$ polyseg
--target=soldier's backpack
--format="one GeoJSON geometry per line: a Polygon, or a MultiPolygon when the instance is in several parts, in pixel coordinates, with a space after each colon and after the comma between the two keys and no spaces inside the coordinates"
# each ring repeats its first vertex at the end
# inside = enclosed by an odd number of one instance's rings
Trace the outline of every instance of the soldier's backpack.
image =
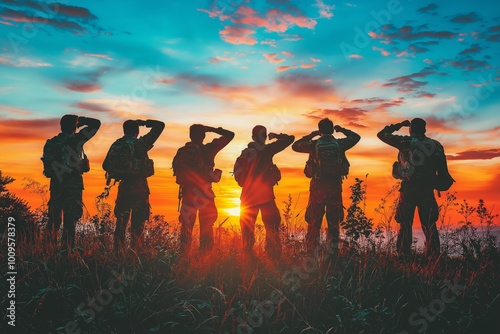
{"type": "MultiPolygon", "coordinates": [[[[252,170],[256,166],[258,157],[258,150],[252,147],[247,147],[242,151],[240,155],[236,160],[233,169],[233,175],[236,181],[240,187],[244,186],[248,177],[253,173],[252,170]]],[[[264,174],[264,182],[268,183],[272,185],[277,185],[281,178],[281,172],[276,164],[270,164],[264,174]]]]}
{"type": "Polygon", "coordinates": [[[78,153],[76,147],[72,147],[68,144],[71,137],[60,134],[47,140],[44,146],[41,159],[43,163],[43,174],[48,178],[52,178],[56,177],[61,178],[66,174],[70,174],[74,172],[83,173],[88,172],[90,168],[89,160],[84,152],[82,146],[81,153],[78,153]]]}
{"type": "Polygon", "coordinates": [[[306,164],[305,172],[306,176],[311,175],[310,177],[316,177],[322,179],[338,178],[336,177],[346,178],[349,172],[350,165],[344,151],[340,150],[338,142],[334,137],[329,137],[323,136],[318,139],[315,146],[314,157],[313,161],[311,163],[310,158],[306,164]]]}
{"type": "Polygon", "coordinates": [[[176,183],[182,185],[189,183],[194,175],[200,176],[203,180],[208,180],[209,174],[208,168],[198,144],[188,143],[184,146],[179,148],[175,156],[174,156],[172,164],[173,174],[176,178],[176,183]]]}
{"type": "Polygon", "coordinates": [[[434,187],[437,191],[448,191],[455,181],[449,172],[447,164],[446,155],[444,154],[444,150],[438,150],[434,156],[434,160],[436,168],[436,173],[437,173],[435,182],[434,187]]]}
{"type": "Polygon", "coordinates": [[[398,160],[393,165],[393,169],[392,173],[394,178],[399,179],[416,179],[420,182],[433,185],[433,188],[439,191],[445,191],[449,189],[455,181],[450,174],[447,165],[447,161],[442,146],[437,142],[427,137],[421,141],[414,138],[412,141],[412,150],[408,152],[408,157],[401,152],[398,153],[398,160]]]}
{"type": "Polygon", "coordinates": [[[154,163],[147,155],[147,150],[144,157],[139,157],[136,151],[136,142],[135,138],[127,137],[122,137],[115,141],[111,146],[102,165],[103,168],[106,172],[107,184],[109,185],[110,180],[113,179],[117,180],[117,181],[135,177],[148,177],[154,175],[154,163]]]}
{"type": "Polygon", "coordinates": [[[247,147],[247,148],[243,149],[240,155],[236,160],[233,169],[233,175],[236,181],[240,187],[243,187],[250,172],[251,167],[257,156],[257,151],[255,148],[251,148],[247,147]]]}

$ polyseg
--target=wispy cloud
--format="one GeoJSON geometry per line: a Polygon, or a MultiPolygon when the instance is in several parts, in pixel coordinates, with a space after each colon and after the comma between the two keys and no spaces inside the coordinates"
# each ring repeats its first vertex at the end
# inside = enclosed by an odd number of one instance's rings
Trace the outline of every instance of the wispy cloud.
{"type": "Polygon", "coordinates": [[[52,64],[36,59],[32,59],[24,57],[20,57],[16,59],[12,59],[12,57],[4,58],[5,57],[0,57],[0,64],[7,66],[20,67],[49,67],[53,66],[52,64]]]}
{"type": "Polygon", "coordinates": [[[166,85],[175,85],[185,92],[190,91],[196,93],[205,95],[222,100],[229,101],[235,99],[250,101],[255,101],[255,93],[264,88],[260,86],[255,87],[246,85],[237,85],[229,83],[225,80],[217,76],[209,75],[204,75],[189,73],[184,73],[174,76],[160,79],[156,82],[166,85]]]}
{"type": "Polygon", "coordinates": [[[84,53],[84,56],[90,57],[94,57],[108,60],[115,60],[109,56],[105,54],[86,53],[84,53]]]}
{"type": "Polygon", "coordinates": [[[231,44],[236,44],[234,45],[242,44],[253,45],[257,43],[257,39],[253,35],[255,34],[255,30],[243,27],[244,26],[236,26],[230,25],[232,26],[224,26],[225,30],[220,31],[221,38],[225,41],[231,44]]]}
{"type": "Polygon", "coordinates": [[[62,84],[66,89],[74,91],[83,93],[87,93],[97,91],[102,89],[101,85],[99,84],[99,80],[101,76],[107,72],[111,68],[107,67],[101,67],[99,69],[83,73],[80,73],[76,79],[65,79],[62,84]]]}
{"type": "Polygon", "coordinates": [[[46,118],[42,119],[0,119],[0,140],[7,142],[40,141],[46,139],[48,133],[55,133],[59,132],[59,118],[46,118]]]}
{"type": "Polygon", "coordinates": [[[413,73],[409,75],[401,76],[390,79],[387,83],[384,84],[380,87],[387,88],[396,88],[397,91],[401,93],[415,93],[414,96],[417,97],[426,97],[428,98],[433,97],[436,95],[421,90],[427,85],[428,81],[420,81],[414,79],[422,79],[428,76],[433,75],[446,76],[447,74],[443,72],[439,72],[437,65],[430,65],[417,72],[413,73]]]}
{"type": "Polygon", "coordinates": [[[107,106],[106,105],[93,102],[82,101],[71,105],[72,107],[88,111],[97,112],[110,112],[114,110],[112,109],[107,106]]]}
{"type": "Polygon", "coordinates": [[[493,159],[500,156],[500,149],[496,148],[489,149],[473,149],[459,152],[454,155],[448,155],[448,159],[453,160],[488,160],[493,159]]]}
{"type": "Polygon", "coordinates": [[[398,41],[410,41],[414,40],[430,38],[439,39],[451,39],[455,38],[457,34],[453,32],[449,31],[439,31],[425,30],[419,27],[416,28],[412,26],[408,25],[398,28],[391,24],[387,24],[382,27],[380,33],[370,32],[370,36],[375,39],[379,39],[383,40],[387,44],[392,44],[398,41]]]}
{"type": "Polygon", "coordinates": [[[316,0],[316,5],[319,9],[319,13],[320,17],[329,19],[333,17],[333,11],[335,7],[335,5],[326,5],[323,0],[316,0]]]}
{"type": "Polygon", "coordinates": [[[293,65],[289,66],[279,66],[276,68],[276,72],[283,72],[287,71],[291,69],[296,69],[297,67],[296,65],[293,65]]]}
{"type": "MultiPolygon", "coordinates": [[[[317,23],[315,19],[308,17],[304,14],[296,7],[292,5],[287,1],[269,1],[270,7],[259,10],[253,8],[246,4],[240,4],[237,9],[229,13],[214,4],[210,9],[200,9],[198,10],[207,13],[210,17],[219,19],[224,22],[224,30],[220,31],[220,35],[223,40],[232,44],[242,44],[253,45],[257,43],[255,35],[258,29],[263,29],[268,33],[284,33],[294,27],[309,29],[314,29],[317,23]]],[[[331,13],[331,8],[322,2],[322,17],[328,17],[331,13]]],[[[266,43],[276,47],[276,41],[272,42],[268,39],[266,43]]]]}
{"type": "Polygon", "coordinates": [[[220,64],[222,62],[230,62],[234,60],[234,57],[228,57],[216,56],[214,57],[210,57],[208,61],[213,64],[220,64]]]}
{"type": "Polygon", "coordinates": [[[262,55],[266,58],[267,61],[271,63],[280,63],[286,60],[282,58],[278,58],[278,53],[272,53],[270,54],[266,53],[262,55]]]}
{"type": "Polygon", "coordinates": [[[433,15],[437,13],[435,12],[438,8],[438,5],[434,3],[432,3],[424,7],[422,7],[417,10],[420,13],[431,14],[433,15]]]}
{"type": "Polygon", "coordinates": [[[470,12],[468,13],[456,15],[451,17],[450,21],[454,23],[464,24],[477,22],[482,20],[481,16],[475,12],[470,12]]]}
{"type": "Polygon", "coordinates": [[[8,7],[0,8],[0,17],[7,22],[26,23],[30,23],[47,25],[57,29],[66,31],[80,35],[99,32],[103,30],[98,23],[98,18],[86,8],[64,4],[56,2],[50,3],[35,0],[23,1],[6,0],[3,5],[8,7]]]}

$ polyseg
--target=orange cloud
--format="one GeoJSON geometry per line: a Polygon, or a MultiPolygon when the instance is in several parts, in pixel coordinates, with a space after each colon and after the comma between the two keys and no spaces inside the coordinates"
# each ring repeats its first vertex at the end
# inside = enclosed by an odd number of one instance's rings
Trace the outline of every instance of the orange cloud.
{"type": "Polygon", "coordinates": [[[280,66],[276,68],[276,72],[281,72],[288,71],[288,70],[297,68],[297,66],[293,65],[291,66],[280,66]]]}
{"type": "Polygon", "coordinates": [[[220,31],[221,38],[225,41],[229,43],[239,45],[237,44],[242,44],[253,45],[257,43],[257,39],[250,35],[255,34],[255,31],[241,26],[225,26],[224,30],[220,31]]]}
{"type": "Polygon", "coordinates": [[[294,74],[290,73],[282,76],[277,79],[278,88],[280,91],[287,92],[288,96],[293,96],[297,98],[304,98],[321,101],[322,100],[333,101],[331,100],[338,101],[334,87],[330,84],[324,82],[324,78],[302,74],[294,74]]]}
{"type": "Polygon", "coordinates": [[[448,159],[453,160],[473,160],[477,159],[482,160],[489,160],[498,157],[500,157],[500,149],[496,148],[492,148],[490,149],[473,149],[460,152],[459,152],[454,155],[450,155],[449,154],[448,159]]]}
{"type": "Polygon", "coordinates": [[[280,63],[284,61],[284,59],[282,58],[277,58],[278,54],[277,53],[273,53],[271,54],[263,54],[264,57],[271,63],[280,63]]]}
{"type": "Polygon", "coordinates": [[[389,56],[390,54],[389,52],[381,48],[379,48],[375,46],[374,47],[373,45],[372,50],[376,51],[380,51],[383,56],[389,56]]]}
{"type": "Polygon", "coordinates": [[[269,9],[264,16],[259,16],[255,10],[245,5],[241,5],[236,12],[236,16],[232,21],[237,24],[241,24],[253,27],[265,28],[269,31],[276,32],[286,32],[290,27],[297,26],[303,28],[313,29],[317,22],[314,20],[300,14],[294,15],[277,8],[269,9]]]}
{"type": "Polygon", "coordinates": [[[53,118],[47,119],[0,119],[0,138],[4,143],[11,142],[39,141],[45,138],[46,140],[46,133],[59,131],[59,119],[53,118]]]}
{"type": "Polygon", "coordinates": [[[300,67],[303,68],[314,68],[316,65],[313,63],[306,64],[308,63],[306,63],[302,63],[300,67]]]}
{"type": "Polygon", "coordinates": [[[168,85],[177,85],[184,89],[190,89],[196,92],[210,96],[222,100],[230,100],[237,99],[249,101],[255,101],[255,94],[264,87],[258,86],[259,87],[230,85],[224,83],[220,78],[214,76],[204,75],[198,75],[185,73],[171,78],[166,78],[158,80],[157,82],[168,85]]]}
{"type": "MultiPolygon", "coordinates": [[[[314,29],[317,23],[315,20],[306,16],[295,9],[290,12],[277,8],[270,8],[261,13],[245,4],[241,4],[236,11],[229,15],[223,14],[224,9],[219,9],[215,7],[209,10],[205,9],[197,9],[206,13],[211,17],[217,17],[222,21],[229,21],[224,25],[224,30],[220,31],[221,38],[225,41],[232,44],[242,44],[253,45],[257,43],[256,37],[250,36],[256,33],[256,29],[263,28],[268,32],[272,32],[283,33],[296,26],[301,28],[314,29]]],[[[276,46],[276,41],[269,39],[260,43],[276,46]]]]}
{"type": "Polygon", "coordinates": [[[7,106],[0,105],[0,110],[6,111],[8,113],[12,113],[17,114],[28,115],[33,113],[31,111],[17,108],[15,108],[7,106]]]}
{"type": "Polygon", "coordinates": [[[320,17],[328,18],[329,19],[334,16],[332,11],[335,7],[335,5],[327,5],[321,0],[316,0],[316,6],[319,7],[319,13],[320,17]]]}

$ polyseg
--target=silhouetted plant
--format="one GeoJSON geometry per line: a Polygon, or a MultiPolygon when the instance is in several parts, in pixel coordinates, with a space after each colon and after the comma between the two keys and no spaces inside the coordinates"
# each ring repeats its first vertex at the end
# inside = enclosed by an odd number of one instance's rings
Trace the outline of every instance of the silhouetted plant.
{"type": "Polygon", "coordinates": [[[90,219],[90,221],[94,227],[98,235],[111,234],[114,230],[114,220],[111,216],[112,213],[111,206],[106,200],[108,199],[110,190],[111,190],[112,186],[109,186],[104,188],[103,192],[95,198],[95,206],[97,210],[97,214],[93,215],[90,219]]]}
{"type": "Polygon", "coordinates": [[[36,219],[35,215],[32,212],[27,202],[11,192],[7,189],[7,185],[15,181],[15,179],[9,176],[3,176],[0,170],[0,233],[3,234],[7,227],[9,217],[13,217],[15,220],[15,224],[17,232],[16,237],[23,239],[29,239],[33,241],[36,233],[38,233],[38,229],[34,223],[36,219]]]}
{"type": "Polygon", "coordinates": [[[349,242],[358,245],[358,241],[363,235],[366,239],[373,233],[372,229],[373,225],[372,219],[367,217],[365,213],[366,186],[362,186],[363,180],[356,178],[354,184],[350,187],[351,191],[351,204],[347,210],[347,214],[345,220],[340,224],[345,231],[345,235],[349,242]],[[363,208],[359,205],[363,202],[363,208]]]}
{"type": "Polygon", "coordinates": [[[397,192],[399,188],[399,183],[393,185],[386,194],[381,200],[380,204],[373,210],[380,215],[380,219],[378,225],[376,233],[385,233],[385,235],[381,235],[379,238],[384,240],[388,250],[391,251],[395,250],[395,244],[396,236],[393,230],[392,223],[395,215],[396,209],[399,199],[397,192]],[[393,200],[392,197],[396,197],[393,200]]]}
{"type": "Polygon", "coordinates": [[[47,226],[48,220],[48,200],[49,194],[48,185],[43,185],[38,181],[31,178],[25,177],[23,185],[23,189],[35,194],[39,197],[41,201],[41,205],[34,209],[33,212],[35,216],[35,222],[42,231],[47,226]]]}

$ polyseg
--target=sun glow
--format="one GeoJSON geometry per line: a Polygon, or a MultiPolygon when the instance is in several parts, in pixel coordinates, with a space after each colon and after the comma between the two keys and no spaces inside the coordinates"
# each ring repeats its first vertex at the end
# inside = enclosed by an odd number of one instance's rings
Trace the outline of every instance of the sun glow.
{"type": "Polygon", "coordinates": [[[240,198],[233,198],[229,199],[229,201],[232,205],[229,207],[225,209],[225,212],[230,216],[240,217],[240,204],[241,203],[240,198]]]}

